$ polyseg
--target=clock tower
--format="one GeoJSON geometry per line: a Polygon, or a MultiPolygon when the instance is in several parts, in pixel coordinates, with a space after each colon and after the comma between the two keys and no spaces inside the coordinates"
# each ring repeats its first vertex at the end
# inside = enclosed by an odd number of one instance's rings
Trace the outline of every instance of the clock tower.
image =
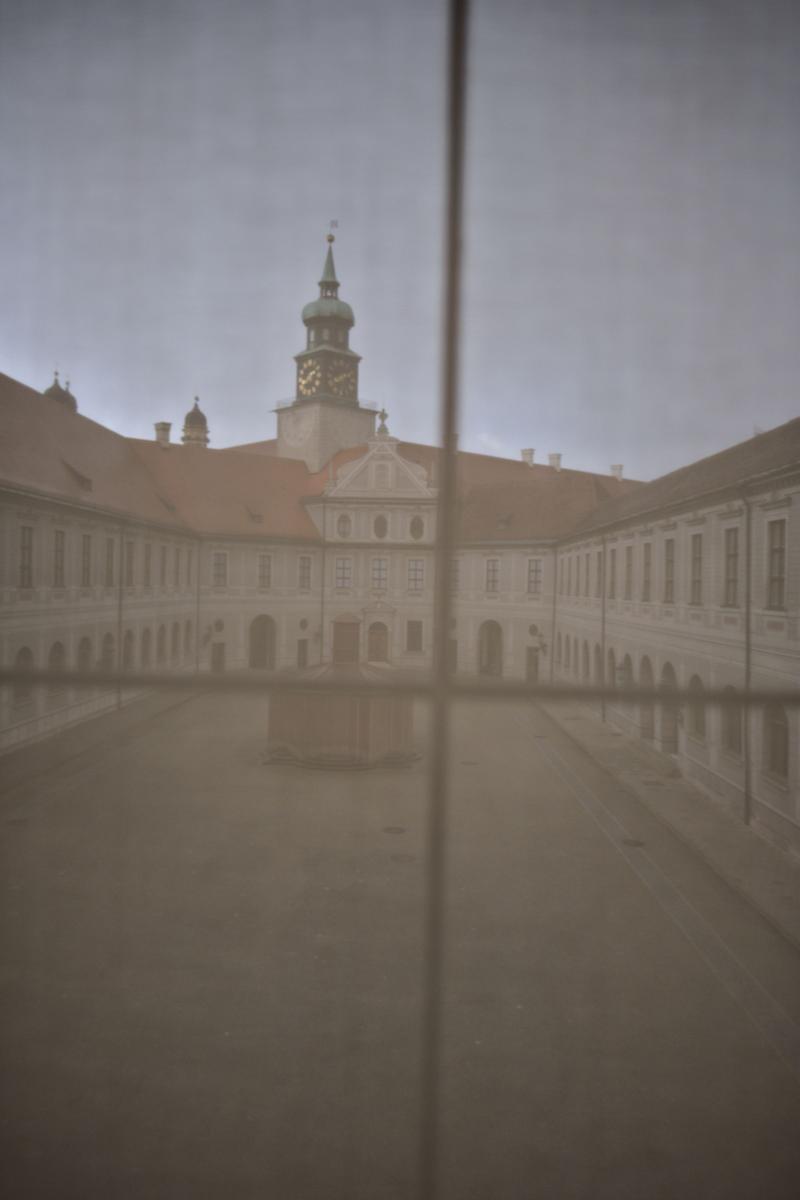
{"type": "Polygon", "coordinates": [[[333,255],[334,236],[329,233],[327,255],[319,284],[320,296],[305,306],[301,314],[306,330],[306,347],[296,357],[296,397],[292,404],[278,410],[278,456],[303,459],[311,471],[318,471],[339,450],[364,443],[373,435],[376,413],[360,406],[358,395],[358,365],[361,357],[349,348],[349,333],[355,321],[350,305],[339,299],[333,255]]]}

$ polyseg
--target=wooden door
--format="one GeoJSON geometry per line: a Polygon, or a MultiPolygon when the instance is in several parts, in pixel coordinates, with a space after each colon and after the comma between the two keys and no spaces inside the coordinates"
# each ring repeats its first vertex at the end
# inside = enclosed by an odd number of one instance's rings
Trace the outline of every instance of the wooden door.
{"type": "Polygon", "coordinates": [[[343,621],[333,623],[333,660],[334,664],[358,663],[359,659],[359,626],[358,622],[343,621]]]}

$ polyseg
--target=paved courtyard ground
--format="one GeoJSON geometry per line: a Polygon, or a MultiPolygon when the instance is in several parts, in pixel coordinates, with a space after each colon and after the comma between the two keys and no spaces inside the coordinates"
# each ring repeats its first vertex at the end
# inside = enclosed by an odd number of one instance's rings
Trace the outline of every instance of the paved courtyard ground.
{"type": "MultiPolygon", "coordinates": [[[[262,765],[267,703],[239,695],[150,700],[4,760],[2,906],[2,1089],[0,1179],[8,1196],[117,1200],[251,1200],[411,1200],[415,1191],[426,769],[328,774],[262,765]]],[[[797,949],[541,711],[531,706],[465,703],[456,709],[450,816],[441,1196],[450,1200],[795,1198],[800,1180],[800,960],[797,949]]],[[[416,729],[424,749],[426,712],[420,707],[416,729]]]]}

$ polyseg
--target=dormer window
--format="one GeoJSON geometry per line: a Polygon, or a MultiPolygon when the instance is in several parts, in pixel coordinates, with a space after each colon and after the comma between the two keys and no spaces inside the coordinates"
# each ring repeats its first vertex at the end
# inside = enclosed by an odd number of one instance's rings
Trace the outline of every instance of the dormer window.
{"type": "Polygon", "coordinates": [[[325,327],[322,332],[324,341],[330,341],[330,331],[325,327]]]}
{"type": "Polygon", "coordinates": [[[415,540],[420,540],[424,534],[424,522],[421,516],[415,515],[417,516],[412,517],[410,524],[410,535],[415,540]]]}
{"type": "Polygon", "coordinates": [[[341,514],[337,520],[337,533],[340,538],[348,538],[351,533],[351,529],[352,525],[350,516],[346,514],[341,514]]]}
{"type": "Polygon", "coordinates": [[[386,516],[381,514],[376,516],[374,522],[374,533],[377,538],[382,539],[386,537],[388,530],[388,522],[386,516]]]}

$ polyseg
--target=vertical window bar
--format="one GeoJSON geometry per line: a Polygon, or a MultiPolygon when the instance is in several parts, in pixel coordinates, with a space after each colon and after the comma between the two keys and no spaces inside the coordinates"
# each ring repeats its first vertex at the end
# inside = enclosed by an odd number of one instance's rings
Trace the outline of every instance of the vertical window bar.
{"type": "Polygon", "coordinates": [[[447,784],[450,731],[447,646],[451,607],[449,568],[454,545],[455,481],[455,442],[458,424],[458,354],[459,346],[466,56],[469,0],[450,0],[448,18],[445,267],[443,298],[443,340],[441,430],[442,449],[440,486],[437,501],[437,526],[434,610],[434,684],[432,702],[432,743],[427,820],[423,997],[421,1037],[421,1083],[419,1137],[419,1195],[422,1200],[435,1200],[439,1162],[440,1070],[442,1011],[442,969],[444,946],[445,850],[447,815],[447,784]]]}

